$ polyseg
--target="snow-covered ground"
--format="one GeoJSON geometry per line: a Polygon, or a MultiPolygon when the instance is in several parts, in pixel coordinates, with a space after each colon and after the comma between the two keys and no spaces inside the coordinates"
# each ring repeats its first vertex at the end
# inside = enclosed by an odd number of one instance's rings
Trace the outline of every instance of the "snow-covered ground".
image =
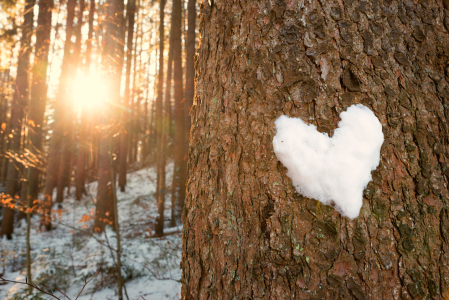
{"type": "MultiPolygon", "coordinates": [[[[92,228],[95,204],[94,199],[97,183],[93,182],[87,186],[88,195],[79,202],[74,199],[74,190],[67,196],[59,213],[54,213],[53,225],[55,229],[49,232],[38,232],[39,216],[34,216],[32,220],[31,242],[32,254],[32,271],[33,283],[42,283],[50,287],[57,287],[74,300],[84,284],[84,280],[90,278],[101,267],[102,271],[88,284],[79,299],[117,299],[117,290],[115,270],[115,251],[113,259],[111,253],[116,247],[115,232],[109,228],[101,235],[92,233],[92,228]]],[[[160,238],[152,237],[157,210],[154,194],[156,186],[156,174],[154,168],[145,168],[129,174],[126,192],[117,192],[122,251],[122,274],[126,282],[126,291],[130,300],[139,299],[180,299],[180,285],[181,272],[179,268],[182,246],[181,227],[168,228],[171,212],[171,201],[170,186],[173,169],[173,163],[167,166],[167,190],[165,215],[167,236],[160,238]]],[[[26,244],[25,240],[26,224],[22,222],[20,228],[15,228],[13,241],[0,240],[0,275],[4,273],[2,277],[10,280],[25,281],[26,244]]],[[[0,299],[55,299],[36,291],[32,296],[26,296],[24,285],[10,283],[3,285],[0,281],[0,299]]],[[[62,299],[67,299],[61,294],[55,291],[55,295],[62,299]]]]}

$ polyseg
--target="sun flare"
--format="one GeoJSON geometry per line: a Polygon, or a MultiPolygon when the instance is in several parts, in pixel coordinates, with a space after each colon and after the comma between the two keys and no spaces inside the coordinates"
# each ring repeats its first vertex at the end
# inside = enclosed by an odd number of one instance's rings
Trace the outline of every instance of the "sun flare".
{"type": "Polygon", "coordinates": [[[99,107],[105,102],[107,98],[108,90],[106,82],[99,76],[94,76],[92,75],[88,76],[78,75],[74,81],[72,86],[73,88],[73,100],[75,105],[81,107],[99,107]]]}

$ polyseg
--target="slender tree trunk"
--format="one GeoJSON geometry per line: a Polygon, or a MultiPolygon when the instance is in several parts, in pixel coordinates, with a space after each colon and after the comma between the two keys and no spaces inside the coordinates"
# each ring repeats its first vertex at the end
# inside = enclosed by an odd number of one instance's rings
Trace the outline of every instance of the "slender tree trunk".
{"type": "MultiPolygon", "coordinates": [[[[91,132],[88,132],[87,127],[91,120],[88,116],[88,112],[86,107],[83,107],[81,111],[80,131],[79,136],[79,146],[77,163],[76,182],[76,199],[79,200],[81,199],[82,195],[86,193],[85,185],[87,172],[86,171],[87,166],[86,161],[87,161],[88,141],[88,137],[91,132]]],[[[90,69],[92,52],[93,30],[94,32],[93,24],[95,12],[95,0],[91,0],[90,5],[89,11],[88,28],[88,35],[86,43],[86,62],[84,66],[84,71],[85,75],[90,74],[90,69]]]]}
{"type": "Polygon", "coordinates": [[[71,39],[73,31],[73,24],[75,12],[76,0],[68,0],[67,5],[66,34],[66,39],[64,45],[64,52],[62,62],[61,73],[57,98],[55,108],[53,131],[51,143],[48,153],[48,164],[46,174],[44,197],[44,211],[42,217],[42,226],[45,226],[49,231],[51,228],[51,213],[53,189],[57,186],[57,199],[61,198],[63,190],[63,179],[65,163],[67,158],[64,140],[68,136],[67,126],[70,116],[69,110],[72,108],[66,103],[70,102],[69,83],[73,71],[72,66],[72,44],[71,39]]]}
{"type": "MultiPolygon", "coordinates": [[[[149,72],[149,68],[151,61],[150,57],[149,60],[146,64],[145,68],[146,70],[147,78],[145,86],[146,90],[145,96],[144,111],[142,130],[143,134],[142,143],[142,149],[140,157],[140,160],[144,163],[146,158],[148,154],[148,134],[149,136],[148,129],[148,116],[149,94],[149,79],[150,77],[149,72]]],[[[150,38],[150,44],[151,42],[151,36],[150,38]]]]}
{"type": "Polygon", "coordinates": [[[0,139],[1,137],[0,144],[0,182],[5,182],[7,175],[7,169],[8,161],[6,158],[7,144],[6,140],[7,136],[8,125],[7,119],[8,105],[8,101],[5,92],[7,84],[3,77],[4,77],[5,72],[0,72],[1,77],[2,87],[0,87],[0,139]]]}
{"type": "MultiPolygon", "coordinates": [[[[62,150],[59,167],[59,171],[56,203],[62,203],[64,198],[64,190],[67,185],[69,192],[70,190],[70,184],[72,176],[73,150],[73,141],[74,123],[75,115],[73,110],[74,106],[73,100],[70,96],[65,99],[66,113],[66,117],[64,123],[64,134],[62,140],[62,150]]],[[[79,0],[79,6],[76,26],[74,26],[73,31],[76,41],[73,47],[73,52],[70,58],[71,60],[71,65],[69,69],[72,75],[71,80],[75,79],[77,73],[80,68],[81,54],[81,48],[82,40],[81,31],[83,23],[83,15],[85,8],[85,0],[79,0]]]]}
{"type": "Polygon", "coordinates": [[[90,68],[91,64],[92,49],[93,39],[94,28],[93,24],[95,16],[96,8],[95,0],[90,0],[89,12],[88,27],[88,35],[86,43],[86,58],[85,71],[88,72],[90,68]]]}
{"type": "Polygon", "coordinates": [[[196,37],[195,33],[196,25],[196,0],[188,0],[187,9],[188,16],[187,17],[188,24],[187,35],[185,43],[185,47],[186,55],[185,64],[186,68],[185,73],[186,74],[184,95],[185,101],[185,149],[185,153],[188,153],[189,140],[190,134],[191,123],[190,110],[193,104],[194,94],[195,69],[194,64],[195,48],[196,42],[195,44],[196,37]]]}
{"type": "Polygon", "coordinates": [[[449,195],[448,186],[449,90],[447,64],[449,57],[449,5],[447,1],[270,1],[242,2],[215,0],[211,8],[204,2],[200,26],[201,38],[197,63],[196,100],[192,110],[193,120],[190,145],[188,194],[183,222],[182,299],[447,299],[449,284],[449,195]],[[381,151],[381,161],[364,193],[362,209],[358,218],[349,220],[330,207],[299,195],[286,175],[287,170],[277,159],[273,150],[274,122],[281,115],[299,118],[318,127],[319,131],[331,134],[337,126],[340,113],[358,102],[370,108],[381,121],[385,138],[381,151]]]}
{"type": "MultiPolygon", "coordinates": [[[[136,36],[134,46],[133,69],[133,84],[131,100],[132,114],[132,118],[130,134],[129,143],[130,143],[129,160],[130,163],[134,163],[136,160],[135,151],[136,153],[136,137],[137,135],[136,130],[138,122],[137,106],[138,98],[138,91],[137,76],[138,72],[137,63],[138,54],[137,50],[139,45],[138,46],[139,37],[140,39],[139,30],[141,29],[138,22],[136,30],[136,36]]],[[[139,18],[139,5],[137,8],[137,21],[139,18]]]]}
{"type": "MultiPolygon", "coordinates": [[[[31,260],[31,244],[30,240],[31,222],[32,204],[32,200],[30,196],[27,196],[27,202],[26,200],[27,205],[26,210],[26,219],[27,223],[26,230],[26,260],[27,278],[27,282],[31,285],[33,284],[31,268],[32,261],[31,260]]],[[[29,286],[28,292],[31,293],[32,289],[32,288],[33,287],[29,286]]],[[[28,184],[25,184],[25,185],[28,190],[28,184]]]]}
{"type": "MultiPolygon", "coordinates": [[[[117,261],[116,268],[117,266],[117,284],[119,300],[123,299],[122,291],[124,286],[121,271],[121,244],[120,229],[118,215],[118,208],[116,191],[115,180],[115,175],[112,169],[111,177],[112,189],[114,216],[114,223],[115,227],[114,228],[116,233],[117,261]]],[[[110,151],[111,155],[110,159],[112,162],[112,153],[113,149],[111,147],[110,151]]],[[[111,140],[111,146],[112,146],[112,138],[111,140]]]]}
{"type": "Polygon", "coordinates": [[[174,119],[174,168],[172,190],[172,204],[175,208],[173,222],[175,221],[180,223],[180,212],[184,206],[186,173],[185,135],[185,104],[183,100],[184,96],[183,87],[182,64],[182,43],[181,39],[182,17],[182,4],[181,0],[173,0],[173,15],[174,21],[173,38],[174,48],[173,46],[174,64],[174,98],[175,102],[174,119]]]}
{"type": "MultiPolygon", "coordinates": [[[[163,165],[166,166],[167,151],[168,145],[167,146],[168,141],[169,131],[171,119],[170,120],[171,100],[171,96],[173,73],[174,39],[175,35],[173,33],[175,26],[176,26],[175,15],[173,15],[174,7],[172,7],[172,13],[170,29],[169,38],[169,46],[167,66],[167,73],[165,85],[165,100],[163,114],[163,129],[161,137],[162,139],[162,153],[165,154],[161,157],[163,165]]],[[[176,203],[172,202],[171,213],[171,219],[170,224],[172,227],[176,225],[175,218],[175,204],[176,203]]],[[[165,175],[166,171],[164,166],[164,175],[162,176],[163,186],[165,187],[166,184],[165,179],[165,175]]],[[[165,199],[165,188],[163,192],[165,199]]],[[[173,196],[172,199],[173,202],[173,196]]]]}
{"type": "MultiPolygon", "coordinates": [[[[15,89],[14,93],[10,121],[12,138],[10,138],[9,149],[12,154],[17,154],[21,148],[22,130],[22,122],[26,108],[29,101],[29,80],[28,76],[30,70],[31,38],[33,30],[33,8],[35,4],[35,0],[26,0],[25,7],[24,21],[22,25],[21,47],[19,51],[15,89]]],[[[5,194],[14,199],[18,186],[19,180],[18,171],[20,167],[15,161],[10,161],[8,168],[6,190],[5,194]]],[[[6,235],[8,239],[12,238],[14,219],[14,210],[6,206],[3,212],[3,216],[0,231],[0,238],[6,235]]]]}
{"type": "MultiPolygon", "coordinates": [[[[39,11],[35,36],[36,37],[34,61],[32,71],[31,92],[28,113],[28,125],[29,142],[26,148],[38,158],[43,158],[42,147],[42,130],[44,123],[44,117],[47,94],[47,69],[50,44],[51,22],[52,18],[53,0],[39,0],[39,11]]],[[[37,198],[39,182],[40,169],[31,166],[28,180],[30,195],[33,200],[37,198]]]]}
{"type": "Polygon", "coordinates": [[[164,67],[163,69],[164,57],[164,10],[166,2],[165,0],[160,0],[160,5],[159,42],[159,65],[158,84],[156,104],[156,148],[157,180],[156,196],[158,209],[158,216],[156,220],[155,231],[155,235],[162,236],[164,227],[165,191],[165,165],[161,157],[166,154],[162,152],[163,146],[162,136],[163,126],[163,91],[164,67]]]}
{"type": "MultiPolygon", "coordinates": [[[[99,163],[99,175],[97,196],[96,213],[94,227],[94,232],[103,232],[106,224],[113,226],[115,218],[113,207],[113,195],[111,178],[112,170],[111,147],[112,136],[117,124],[112,123],[116,120],[114,115],[118,113],[113,105],[108,105],[104,110],[102,117],[102,128],[100,132],[100,144],[98,157],[99,163]]],[[[110,101],[113,103],[119,103],[120,95],[121,68],[122,66],[124,37],[122,28],[124,23],[124,18],[123,14],[124,8],[123,0],[109,0],[107,8],[106,23],[107,24],[103,57],[106,74],[110,84],[111,96],[110,101]]]]}
{"type": "MultiPolygon", "coordinates": [[[[11,118],[8,119],[9,103],[7,96],[6,98],[7,92],[6,94],[7,89],[11,86],[10,79],[10,71],[9,69],[2,72],[2,82],[1,93],[3,100],[3,111],[4,117],[1,119],[3,120],[1,125],[6,129],[3,130],[3,137],[2,141],[3,145],[2,150],[2,158],[4,158],[4,163],[1,170],[0,176],[2,179],[2,181],[5,181],[7,177],[8,161],[6,158],[6,154],[8,150],[9,146],[9,142],[10,126],[11,118]]],[[[11,56],[14,54],[11,50],[11,56]]]]}
{"type": "Polygon", "coordinates": [[[125,108],[122,112],[122,121],[124,125],[124,130],[122,130],[120,137],[121,141],[120,142],[121,150],[120,148],[119,173],[119,186],[121,191],[124,192],[127,181],[126,178],[127,171],[128,141],[128,136],[130,129],[129,123],[130,121],[130,115],[129,111],[130,101],[130,82],[131,68],[133,45],[134,29],[135,9],[136,0],[129,0],[127,6],[128,34],[127,39],[126,66],[125,85],[124,106],[125,108]]]}
{"type": "MultiPolygon", "coordinates": [[[[135,105],[134,99],[135,95],[136,83],[135,85],[136,79],[136,68],[137,48],[137,44],[138,36],[139,35],[135,34],[133,44],[134,55],[131,56],[132,60],[131,67],[133,68],[132,75],[132,89],[130,83],[130,93],[129,100],[130,113],[129,128],[129,132],[127,138],[128,147],[127,154],[128,164],[133,163],[133,154],[132,156],[133,148],[133,144],[134,128],[136,120],[135,105]]],[[[138,13],[135,17],[138,18],[138,13]]],[[[130,80],[131,83],[131,77],[130,80]]]]}

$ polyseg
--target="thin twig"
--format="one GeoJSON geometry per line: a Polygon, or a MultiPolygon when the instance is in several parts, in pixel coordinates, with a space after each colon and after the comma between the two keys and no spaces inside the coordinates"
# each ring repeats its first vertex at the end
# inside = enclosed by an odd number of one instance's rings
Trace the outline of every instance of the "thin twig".
{"type": "Polygon", "coordinates": [[[43,286],[50,290],[55,290],[59,292],[65,296],[66,298],[70,300],[71,299],[58,288],[51,288],[47,286],[44,284],[42,284],[43,286]]]}
{"type": "Polygon", "coordinates": [[[38,290],[46,294],[55,298],[56,299],[61,300],[63,300],[50,293],[46,292],[38,287],[37,285],[32,285],[27,282],[22,282],[10,280],[7,280],[1,277],[0,276],[0,280],[4,281],[5,282],[15,283],[22,284],[29,286],[38,290]]]}
{"type": "MultiPolygon", "coordinates": [[[[84,233],[89,236],[93,238],[101,245],[117,253],[117,250],[110,245],[111,244],[106,244],[100,240],[93,234],[88,231],[60,222],[55,222],[55,224],[57,224],[76,230],[84,233]]],[[[160,277],[159,275],[155,274],[153,270],[152,270],[144,264],[134,259],[123,253],[122,252],[122,256],[129,260],[133,261],[133,262],[137,263],[147,270],[158,280],[172,280],[177,282],[181,282],[182,281],[173,278],[167,277],[160,277]]]]}
{"type": "Polygon", "coordinates": [[[76,298],[74,299],[77,300],[86,286],[86,285],[100,273],[101,269],[101,266],[98,271],[87,281],[85,279],[85,285],[84,283],[83,287],[76,298]]]}
{"type": "MultiPolygon", "coordinates": [[[[38,290],[41,292],[53,297],[54,298],[59,300],[63,300],[56,296],[52,293],[47,292],[43,290],[36,285],[33,285],[28,283],[28,279],[26,277],[26,282],[22,282],[10,280],[7,280],[1,277],[0,276],[0,280],[1,280],[5,282],[16,283],[26,285],[33,288],[38,290]]],[[[101,272],[101,267],[89,280],[85,280],[85,283],[82,288],[75,300],[77,300],[88,283],[94,278],[101,272]]],[[[64,295],[67,299],[72,300],[58,288],[56,288],[56,292],[57,291],[64,295]]],[[[53,289],[49,287],[43,284],[41,284],[45,287],[49,289],[53,289]]]]}

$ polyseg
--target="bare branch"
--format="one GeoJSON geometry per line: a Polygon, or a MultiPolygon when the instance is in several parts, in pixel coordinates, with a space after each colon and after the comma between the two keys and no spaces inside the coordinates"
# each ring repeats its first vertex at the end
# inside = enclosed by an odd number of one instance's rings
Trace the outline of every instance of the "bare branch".
{"type": "Polygon", "coordinates": [[[26,278],[26,282],[21,282],[17,281],[7,280],[1,277],[0,276],[0,280],[4,281],[5,282],[15,283],[22,284],[29,286],[42,292],[46,294],[55,298],[55,299],[62,300],[54,295],[45,291],[41,289],[36,285],[32,285],[27,282],[28,281],[26,278]]]}
{"type": "Polygon", "coordinates": [[[101,266],[98,271],[87,281],[85,281],[85,283],[83,287],[76,298],[74,299],[77,300],[86,286],[86,285],[100,273],[101,269],[101,266]]]}

